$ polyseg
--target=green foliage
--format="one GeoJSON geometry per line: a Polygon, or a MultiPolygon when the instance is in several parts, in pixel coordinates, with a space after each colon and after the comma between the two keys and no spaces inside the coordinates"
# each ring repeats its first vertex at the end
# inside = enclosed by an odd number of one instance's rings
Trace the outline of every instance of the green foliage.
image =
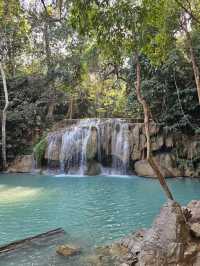
{"type": "MultiPolygon", "coordinates": [[[[137,100],[135,89],[136,76],[135,71],[134,57],[136,50],[140,57],[142,68],[142,91],[150,106],[153,119],[171,128],[179,130],[191,128],[191,123],[198,132],[199,114],[194,79],[186,39],[181,30],[181,20],[184,13],[183,8],[178,2],[182,3],[186,9],[190,8],[187,1],[172,0],[168,1],[162,0],[129,0],[87,1],[77,0],[69,1],[63,0],[59,9],[55,1],[45,1],[46,10],[40,1],[30,1],[29,5],[23,4],[23,1],[5,0],[0,0],[0,22],[2,26],[0,30],[2,41],[0,46],[7,76],[41,76],[46,82],[43,86],[45,94],[49,97],[49,101],[56,106],[60,101],[55,95],[54,90],[63,91],[65,100],[68,106],[72,103],[72,118],[95,116],[101,117],[116,116],[140,118],[143,116],[142,109],[137,100]],[[92,75],[96,79],[91,79],[92,75]]],[[[191,11],[197,20],[191,19],[190,27],[193,46],[198,65],[200,65],[200,26],[197,22],[200,13],[198,0],[192,0],[191,11]]],[[[13,122],[14,118],[23,120],[23,114],[24,110],[30,106],[29,116],[34,116],[34,104],[36,99],[31,103],[25,99],[23,113],[19,108],[16,113],[9,117],[13,122]]],[[[69,117],[69,107],[63,110],[63,117],[69,117]]],[[[29,119],[22,124],[30,124],[29,119]]]]}
{"type": "Polygon", "coordinates": [[[45,137],[46,138],[42,138],[35,146],[33,150],[35,159],[36,160],[37,166],[41,166],[42,165],[42,161],[44,158],[45,151],[47,144],[47,138],[45,137]]]}

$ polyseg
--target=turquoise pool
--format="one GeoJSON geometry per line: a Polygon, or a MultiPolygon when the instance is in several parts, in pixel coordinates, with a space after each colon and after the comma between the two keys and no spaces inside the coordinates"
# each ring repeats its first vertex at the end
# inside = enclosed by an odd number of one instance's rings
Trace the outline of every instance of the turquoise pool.
{"type": "MultiPolygon", "coordinates": [[[[65,176],[51,176],[16,174],[2,174],[0,177],[0,245],[4,244],[14,240],[20,239],[59,227],[64,228],[67,233],[65,241],[78,243],[86,249],[91,247],[108,243],[125,235],[139,228],[150,226],[154,217],[158,212],[165,199],[157,180],[150,179],[133,176],[122,177],[112,176],[85,177],[65,176]]],[[[200,182],[196,179],[169,179],[168,182],[178,202],[182,204],[186,204],[193,199],[200,199],[200,182]]],[[[53,249],[49,250],[49,247],[45,247],[45,251],[42,256],[46,260],[40,259],[41,254],[37,250],[37,259],[31,260],[34,256],[11,255],[0,258],[0,265],[65,265],[81,265],[72,263],[68,264],[58,261],[54,257],[54,262],[47,264],[47,258],[53,249]]]]}

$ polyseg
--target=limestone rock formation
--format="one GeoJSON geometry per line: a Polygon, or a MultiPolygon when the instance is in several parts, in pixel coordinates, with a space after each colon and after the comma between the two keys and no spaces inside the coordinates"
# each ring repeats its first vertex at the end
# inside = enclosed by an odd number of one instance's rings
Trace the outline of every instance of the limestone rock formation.
{"type": "Polygon", "coordinates": [[[184,252],[190,239],[189,227],[187,225],[184,218],[180,205],[173,201],[168,201],[168,203],[163,206],[160,213],[154,222],[152,228],[148,230],[144,237],[143,241],[141,245],[141,251],[138,257],[139,265],[143,266],[154,265],[177,265],[183,262],[184,256],[184,252]]]}
{"type": "MultiPolygon", "coordinates": [[[[62,127],[48,134],[48,143],[43,162],[48,162],[48,167],[55,169],[60,167],[62,171],[68,172],[70,169],[78,169],[78,171],[83,173],[88,161],[91,161],[102,164],[104,170],[107,167],[111,169],[118,170],[113,172],[124,174],[136,172],[137,175],[154,177],[155,175],[149,164],[145,161],[146,157],[146,140],[143,123],[130,123],[123,119],[84,119],[82,120],[67,122],[65,127],[63,122],[56,125],[62,127]]],[[[153,153],[163,175],[167,177],[188,176],[196,177],[200,176],[200,163],[192,163],[191,159],[199,158],[200,154],[200,137],[196,136],[186,136],[183,134],[174,134],[153,123],[150,126],[152,146],[153,153]]]]}
{"type": "Polygon", "coordinates": [[[25,173],[31,172],[33,168],[33,156],[31,155],[24,155],[22,156],[17,156],[15,160],[10,165],[8,169],[8,172],[25,173]]]}

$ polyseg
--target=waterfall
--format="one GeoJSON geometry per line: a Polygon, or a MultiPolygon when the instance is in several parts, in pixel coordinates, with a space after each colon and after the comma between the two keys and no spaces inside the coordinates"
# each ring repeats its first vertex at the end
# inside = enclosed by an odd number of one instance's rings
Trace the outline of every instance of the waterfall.
{"type": "Polygon", "coordinates": [[[63,173],[83,175],[91,170],[87,169],[93,169],[94,173],[94,165],[101,168],[101,174],[127,174],[129,166],[130,149],[129,140],[130,139],[129,132],[129,127],[125,120],[121,119],[84,119],[73,125],[57,132],[49,133],[48,140],[48,147],[46,152],[48,160],[49,169],[55,168],[59,168],[59,171],[63,173]]]}

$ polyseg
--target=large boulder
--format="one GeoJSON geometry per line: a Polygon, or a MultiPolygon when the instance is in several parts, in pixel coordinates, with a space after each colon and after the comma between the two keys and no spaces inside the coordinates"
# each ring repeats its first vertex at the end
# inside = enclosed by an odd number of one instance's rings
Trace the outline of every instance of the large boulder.
{"type": "Polygon", "coordinates": [[[27,173],[32,172],[33,168],[33,156],[31,155],[24,155],[20,156],[17,156],[15,160],[10,165],[8,169],[8,172],[12,172],[27,173]]]}
{"type": "MultiPolygon", "coordinates": [[[[156,161],[163,175],[168,177],[181,176],[181,174],[180,170],[176,167],[176,163],[175,159],[172,154],[168,153],[162,153],[164,154],[159,154],[154,157],[155,161],[156,161]]],[[[147,161],[148,160],[140,160],[135,163],[135,172],[140,176],[154,177],[155,175],[154,171],[153,170],[147,161]]]]}
{"type": "Polygon", "coordinates": [[[168,201],[162,208],[160,213],[154,222],[152,228],[147,231],[145,235],[141,246],[141,250],[138,258],[140,266],[161,265],[165,266],[170,265],[183,265],[184,255],[184,251],[186,250],[188,242],[190,241],[190,231],[188,225],[187,225],[181,208],[179,204],[173,201],[168,201]]]}
{"type": "Polygon", "coordinates": [[[152,177],[156,175],[155,174],[152,168],[146,160],[141,160],[136,162],[135,162],[134,166],[136,174],[140,176],[148,177],[152,177]]]}

